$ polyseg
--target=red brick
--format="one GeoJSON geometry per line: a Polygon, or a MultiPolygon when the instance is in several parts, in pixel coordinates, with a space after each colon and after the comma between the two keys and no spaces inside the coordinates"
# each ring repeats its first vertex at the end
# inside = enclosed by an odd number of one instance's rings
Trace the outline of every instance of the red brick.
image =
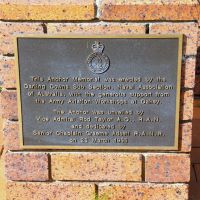
{"type": "Polygon", "coordinates": [[[188,154],[147,154],[145,157],[145,181],[148,182],[189,182],[190,178],[190,158],[188,154]]]}
{"type": "Polygon", "coordinates": [[[194,58],[187,58],[183,64],[182,67],[182,74],[181,81],[182,87],[189,88],[194,88],[195,82],[195,73],[196,63],[196,59],[194,58]]]}
{"type": "Polygon", "coordinates": [[[95,15],[94,2],[93,0],[62,0],[50,1],[42,0],[32,1],[28,0],[18,1],[13,2],[13,0],[1,0],[0,7],[0,19],[9,20],[87,20],[94,19],[95,15]]]}
{"type": "MultiPolygon", "coordinates": [[[[18,22],[0,22],[0,54],[5,54],[3,55],[9,54],[13,54],[15,50],[14,38],[18,35],[31,34],[43,34],[43,28],[41,23],[36,23],[18,22]]],[[[9,13],[13,13],[13,10],[12,12],[9,13]]]]}
{"type": "Polygon", "coordinates": [[[54,180],[84,180],[89,181],[87,180],[94,181],[141,181],[142,173],[142,158],[140,154],[126,153],[87,153],[82,152],[78,153],[56,153],[51,155],[52,169],[52,176],[54,180]]]}
{"type": "Polygon", "coordinates": [[[172,20],[190,20],[199,19],[199,10],[198,1],[196,0],[179,1],[175,0],[168,1],[156,0],[152,1],[148,0],[143,1],[139,0],[102,0],[100,4],[100,19],[103,20],[157,20],[161,21],[172,20]]]}
{"type": "Polygon", "coordinates": [[[99,200],[188,200],[188,185],[186,184],[169,184],[139,183],[100,183],[99,186],[99,200]]]}
{"type": "Polygon", "coordinates": [[[12,119],[16,120],[18,119],[17,106],[17,94],[16,90],[4,90],[0,93],[1,97],[1,105],[2,117],[5,119],[12,119]]]}
{"type": "Polygon", "coordinates": [[[193,117],[193,90],[188,90],[186,91],[181,93],[180,102],[181,102],[180,105],[180,119],[183,120],[191,120],[193,117]]]}
{"type": "Polygon", "coordinates": [[[18,150],[20,149],[19,132],[19,126],[18,122],[6,120],[5,121],[3,125],[4,144],[5,151],[6,150],[18,150]]]}
{"type": "Polygon", "coordinates": [[[103,22],[99,23],[79,23],[75,24],[69,23],[48,23],[47,25],[48,33],[51,34],[98,34],[124,34],[130,35],[133,34],[145,34],[145,24],[135,23],[136,24],[128,23],[106,23],[103,22]]]}
{"type": "Polygon", "coordinates": [[[27,153],[23,152],[23,153],[16,152],[14,153],[7,153],[5,157],[5,167],[7,179],[11,180],[24,181],[47,181],[49,178],[48,159],[48,155],[45,153],[27,153]]]}
{"type": "Polygon", "coordinates": [[[44,182],[14,182],[8,181],[7,184],[7,200],[94,200],[95,198],[95,185],[92,183],[81,183],[59,182],[50,182],[52,183],[44,182]]]}
{"type": "Polygon", "coordinates": [[[4,88],[16,88],[16,75],[15,62],[14,58],[7,57],[3,57],[1,58],[0,59],[0,86],[4,88]]]}
{"type": "Polygon", "coordinates": [[[179,150],[183,152],[189,152],[191,151],[192,141],[192,123],[183,123],[185,124],[181,124],[180,127],[179,142],[180,140],[179,148],[180,146],[179,150]]]}
{"type": "Polygon", "coordinates": [[[163,23],[158,23],[150,24],[150,26],[149,30],[150,34],[184,34],[185,38],[184,37],[183,50],[183,54],[188,55],[196,55],[197,53],[197,43],[198,27],[197,23],[190,22],[182,23],[178,23],[167,22],[163,23]]]}
{"type": "Polygon", "coordinates": [[[195,85],[195,89],[194,91],[195,95],[200,95],[200,30],[199,32],[198,47],[197,55],[196,60],[197,58],[196,67],[196,74],[195,85]]]}

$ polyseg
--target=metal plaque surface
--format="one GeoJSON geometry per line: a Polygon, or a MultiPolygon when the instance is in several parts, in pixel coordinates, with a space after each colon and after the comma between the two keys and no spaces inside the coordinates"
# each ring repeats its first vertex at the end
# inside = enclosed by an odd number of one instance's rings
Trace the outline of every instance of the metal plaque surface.
{"type": "Polygon", "coordinates": [[[139,36],[67,36],[63,37],[47,36],[21,36],[16,38],[16,58],[18,66],[18,92],[21,144],[24,149],[129,149],[152,150],[178,150],[179,107],[182,40],[182,35],[167,35],[163,36],[147,35],[139,36]]]}

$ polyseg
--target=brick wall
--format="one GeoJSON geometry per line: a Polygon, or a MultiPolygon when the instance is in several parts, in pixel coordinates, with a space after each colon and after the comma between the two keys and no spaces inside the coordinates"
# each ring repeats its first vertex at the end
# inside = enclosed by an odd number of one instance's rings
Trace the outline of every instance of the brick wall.
{"type": "Polygon", "coordinates": [[[198,41],[197,55],[196,60],[196,72],[195,85],[194,92],[195,94],[199,99],[200,95],[200,23],[199,21],[199,26],[198,41]]]}
{"type": "Polygon", "coordinates": [[[135,200],[188,200],[188,183],[190,179],[190,159],[193,106],[193,93],[195,77],[195,69],[197,49],[198,20],[200,8],[197,0],[168,0],[164,1],[158,0],[95,0],[59,0],[55,1],[37,0],[1,0],[0,5],[0,83],[2,88],[1,97],[2,130],[4,138],[5,158],[5,168],[7,180],[7,200],[14,200],[96,200],[135,200]],[[175,34],[184,34],[184,46],[182,67],[180,127],[179,150],[175,152],[133,151],[124,152],[96,151],[50,151],[39,150],[23,151],[19,146],[16,84],[13,36],[20,34],[39,34],[63,34],[72,33],[85,34],[89,33],[98,34],[175,34]]]}

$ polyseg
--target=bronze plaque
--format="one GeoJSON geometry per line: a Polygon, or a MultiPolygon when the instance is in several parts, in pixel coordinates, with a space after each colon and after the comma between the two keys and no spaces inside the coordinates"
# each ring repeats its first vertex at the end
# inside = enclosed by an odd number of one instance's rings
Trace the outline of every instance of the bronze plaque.
{"type": "Polygon", "coordinates": [[[64,37],[26,36],[16,38],[16,57],[18,65],[18,96],[20,104],[19,115],[20,122],[21,144],[24,149],[123,149],[158,150],[178,150],[179,111],[182,35],[169,35],[165,36],[145,35],[135,36],[68,36],[64,37]]]}

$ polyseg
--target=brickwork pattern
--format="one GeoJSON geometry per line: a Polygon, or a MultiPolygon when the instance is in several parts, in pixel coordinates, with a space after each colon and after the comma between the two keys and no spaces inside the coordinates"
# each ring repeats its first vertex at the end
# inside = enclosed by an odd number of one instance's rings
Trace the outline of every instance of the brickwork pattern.
{"type": "Polygon", "coordinates": [[[194,92],[196,96],[200,97],[200,23],[197,25],[199,25],[198,40],[197,54],[196,59],[196,74],[195,85],[194,92]]]}
{"type": "Polygon", "coordinates": [[[138,154],[128,153],[110,153],[56,153],[51,155],[51,160],[52,178],[55,180],[67,180],[100,181],[142,181],[142,155],[138,154]]]}
{"type": "Polygon", "coordinates": [[[16,1],[15,3],[11,0],[3,0],[0,4],[0,19],[13,20],[89,20],[94,19],[95,15],[95,11],[94,2],[93,0],[70,0],[48,1],[41,0],[37,1],[28,1],[30,0],[16,1]],[[12,12],[9,11],[12,10],[12,12]]]}
{"type": "Polygon", "coordinates": [[[122,184],[110,183],[102,183],[104,184],[99,184],[99,194],[100,200],[105,200],[103,199],[110,200],[140,200],[145,200],[143,199],[150,200],[148,199],[155,200],[161,199],[172,200],[187,200],[188,198],[188,188],[186,184],[151,184],[141,183],[137,184],[131,183],[122,184]]]}
{"type": "Polygon", "coordinates": [[[77,183],[57,182],[53,183],[37,182],[17,182],[9,181],[7,184],[7,199],[9,200],[13,199],[18,200],[42,200],[46,199],[53,200],[93,200],[95,199],[95,185],[91,183],[77,183]]]}
{"type": "Polygon", "coordinates": [[[192,1],[180,1],[176,0],[168,1],[157,0],[153,1],[147,0],[142,1],[138,0],[131,1],[131,0],[126,1],[120,0],[102,0],[100,6],[100,19],[105,20],[145,20],[149,21],[154,20],[193,20],[198,18],[199,16],[199,9],[198,4],[200,3],[196,0],[192,1]]]}
{"type": "Polygon", "coordinates": [[[47,181],[49,180],[49,176],[48,155],[44,153],[21,153],[13,152],[11,153],[7,153],[5,157],[5,161],[6,165],[5,166],[6,176],[8,180],[27,181],[47,181]]]}

